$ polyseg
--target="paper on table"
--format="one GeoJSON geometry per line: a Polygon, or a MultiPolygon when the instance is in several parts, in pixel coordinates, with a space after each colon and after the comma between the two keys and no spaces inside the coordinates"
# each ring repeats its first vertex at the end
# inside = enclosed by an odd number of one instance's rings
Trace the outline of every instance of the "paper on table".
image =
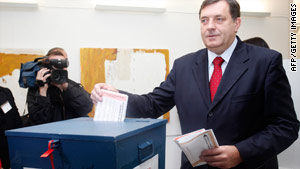
{"type": "Polygon", "coordinates": [[[95,121],[124,121],[126,115],[126,111],[128,99],[128,97],[127,95],[109,91],[105,90],[102,90],[103,94],[102,98],[102,102],[98,102],[96,108],[94,118],[95,121]]]}

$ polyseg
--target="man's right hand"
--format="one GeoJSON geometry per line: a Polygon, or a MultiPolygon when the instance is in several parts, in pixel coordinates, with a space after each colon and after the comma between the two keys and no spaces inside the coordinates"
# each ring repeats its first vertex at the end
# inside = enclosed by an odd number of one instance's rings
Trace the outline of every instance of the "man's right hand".
{"type": "Polygon", "coordinates": [[[50,72],[50,70],[46,68],[43,68],[39,70],[36,77],[36,81],[41,81],[45,84],[43,86],[39,86],[39,92],[41,96],[46,96],[47,94],[48,84],[46,82],[47,78],[51,76],[51,74],[50,73],[46,74],[48,72],[50,72]]]}
{"type": "Polygon", "coordinates": [[[101,89],[107,90],[115,92],[120,92],[117,89],[107,84],[103,83],[99,83],[95,85],[93,90],[92,90],[90,98],[91,98],[94,104],[96,104],[99,100],[100,102],[102,101],[102,97],[103,93],[102,93],[101,89]]]}

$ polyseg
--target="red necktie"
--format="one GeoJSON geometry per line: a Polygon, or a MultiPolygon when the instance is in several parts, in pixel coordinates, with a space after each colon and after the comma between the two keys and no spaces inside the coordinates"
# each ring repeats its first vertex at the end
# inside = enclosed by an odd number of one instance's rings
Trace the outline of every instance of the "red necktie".
{"type": "Polygon", "coordinates": [[[214,66],[214,70],[212,75],[211,77],[210,84],[211,100],[212,102],[214,98],[214,97],[220,82],[222,77],[222,71],[221,66],[224,61],[222,57],[216,57],[213,61],[214,66]]]}

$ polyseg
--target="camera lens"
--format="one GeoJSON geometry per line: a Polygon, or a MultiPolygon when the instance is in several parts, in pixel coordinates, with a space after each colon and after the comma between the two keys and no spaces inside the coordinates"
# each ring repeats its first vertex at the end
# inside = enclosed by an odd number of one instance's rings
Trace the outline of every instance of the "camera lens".
{"type": "Polygon", "coordinates": [[[51,74],[51,78],[52,82],[59,84],[61,84],[67,82],[68,76],[68,72],[65,70],[56,69],[54,70],[53,70],[51,74]]]}

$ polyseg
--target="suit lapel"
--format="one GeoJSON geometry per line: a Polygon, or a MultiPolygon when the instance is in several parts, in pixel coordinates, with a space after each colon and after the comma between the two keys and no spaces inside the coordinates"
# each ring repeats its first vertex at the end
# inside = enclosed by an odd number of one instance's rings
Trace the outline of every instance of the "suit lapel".
{"type": "Polygon", "coordinates": [[[246,63],[249,59],[249,58],[243,44],[239,41],[235,50],[232,55],[224,73],[221,81],[217,91],[213,102],[210,108],[210,110],[222,100],[222,99],[229,91],[240,78],[248,69],[248,67],[246,63]]]}
{"type": "Polygon", "coordinates": [[[202,51],[204,52],[200,52],[200,53],[197,57],[195,63],[192,68],[193,70],[194,77],[196,80],[196,82],[201,94],[204,99],[206,106],[209,107],[211,103],[210,99],[210,95],[208,75],[208,61],[207,50],[202,51]]]}

